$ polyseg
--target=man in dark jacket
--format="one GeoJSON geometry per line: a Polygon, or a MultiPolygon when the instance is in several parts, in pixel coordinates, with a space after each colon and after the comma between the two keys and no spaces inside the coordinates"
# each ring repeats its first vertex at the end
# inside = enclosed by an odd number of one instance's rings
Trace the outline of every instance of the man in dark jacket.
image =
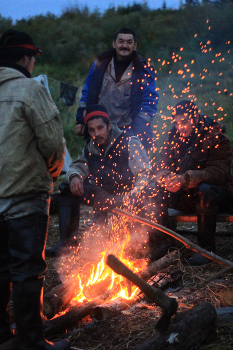
{"type": "Polygon", "coordinates": [[[48,229],[50,194],[53,187],[53,183],[61,172],[64,162],[64,144],[63,129],[58,110],[47,91],[40,83],[31,78],[35,62],[35,56],[42,53],[28,34],[10,29],[3,33],[0,39],[0,162],[0,304],[0,345],[11,338],[9,306],[12,285],[13,308],[14,320],[16,324],[20,350],[65,350],[70,348],[69,342],[65,339],[55,343],[49,342],[43,338],[43,329],[42,310],[44,274],[46,269],[45,256],[44,252],[48,229]]]}
{"type": "MultiPolygon", "coordinates": [[[[198,243],[201,247],[213,252],[216,251],[215,241],[216,219],[217,214],[220,210],[229,211],[229,200],[233,195],[233,178],[231,174],[231,170],[232,152],[229,138],[224,133],[224,125],[208,117],[199,114],[197,106],[193,102],[184,100],[176,104],[172,114],[174,126],[171,130],[164,146],[164,152],[157,166],[156,177],[157,181],[165,190],[168,195],[168,206],[183,211],[189,212],[196,211],[198,219],[198,243]]],[[[187,261],[192,265],[201,265],[210,261],[206,258],[196,253],[187,261]]]]}
{"type": "Polygon", "coordinates": [[[153,136],[150,124],[156,113],[159,96],[155,84],[156,75],[153,66],[143,58],[137,54],[136,50],[137,46],[136,34],[131,30],[127,28],[122,28],[115,33],[113,44],[113,50],[101,54],[93,64],[87,77],[86,80],[76,117],[77,126],[76,127],[76,133],[81,137],[84,131],[83,112],[87,106],[94,104],[104,105],[107,109],[109,114],[111,123],[115,124],[120,128],[127,128],[133,134],[138,136],[146,149],[150,147],[153,136]]]}
{"type": "MultiPolygon", "coordinates": [[[[62,246],[72,244],[73,237],[78,237],[79,217],[79,209],[80,203],[92,206],[96,212],[102,213],[98,219],[102,219],[102,225],[107,218],[107,213],[113,206],[118,206],[122,203],[130,203],[128,211],[132,205],[132,210],[137,208],[137,214],[162,223],[162,214],[158,211],[162,208],[155,206],[151,196],[154,189],[153,173],[145,150],[138,137],[132,135],[128,135],[127,132],[120,130],[115,124],[111,124],[109,116],[105,107],[100,105],[92,105],[87,108],[84,121],[89,138],[83,152],[76,161],[72,162],[67,173],[67,182],[60,185],[59,208],[60,240],[55,247],[45,249],[47,255],[58,255],[62,246]]],[[[158,232],[150,232],[149,235],[157,236],[153,239],[161,238],[158,232]]],[[[163,247],[164,254],[166,253],[169,246],[167,240],[163,247]]]]}

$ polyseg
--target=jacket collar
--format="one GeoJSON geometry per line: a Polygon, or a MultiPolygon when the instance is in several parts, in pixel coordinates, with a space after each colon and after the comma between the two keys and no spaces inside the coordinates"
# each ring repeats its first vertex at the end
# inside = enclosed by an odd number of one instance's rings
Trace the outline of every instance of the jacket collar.
{"type": "MultiPolygon", "coordinates": [[[[146,61],[140,56],[138,54],[135,50],[132,58],[133,64],[135,70],[139,71],[144,68],[144,64],[146,64],[146,61]]],[[[109,51],[107,51],[103,53],[98,56],[97,57],[98,60],[101,61],[108,59],[109,61],[116,55],[116,51],[117,50],[113,49],[109,51]]]]}
{"type": "Polygon", "coordinates": [[[0,67],[2,67],[11,68],[16,70],[24,74],[27,78],[31,78],[31,75],[27,69],[20,65],[12,62],[2,61],[0,61],[0,67]]]}

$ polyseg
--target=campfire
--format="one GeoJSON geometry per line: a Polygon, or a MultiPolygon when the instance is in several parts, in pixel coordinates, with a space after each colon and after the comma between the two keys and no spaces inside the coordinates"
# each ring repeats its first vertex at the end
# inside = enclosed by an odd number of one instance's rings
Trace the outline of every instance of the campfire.
{"type": "MultiPolygon", "coordinates": [[[[50,336],[69,328],[75,327],[81,320],[87,316],[97,320],[106,319],[115,316],[124,310],[146,298],[159,306],[160,314],[155,325],[158,332],[162,337],[177,324],[174,320],[170,326],[171,317],[176,313],[178,305],[175,299],[167,296],[162,290],[170,284],[178,281],[183,273],[173,266],[180,257],[180,251],[176,249],[157,261],[148,264],[145,258],[135,259],[130,258],[130,237],[127,233],[127,226],[124,222],[124,240],[120,240],[120,233],[112,240],[101,240],[100,230],[96,229],[94,233],[90,230],[84,241],[83,251],[79,246],[79,258],[76,262],[76,255],[72,249],[64,256],[59,259],[61,276],[64,276],[63,283],[46,293],[44,299],[44,315],[49,319],[45,323],[45,335],[50,336]],[[90,241],[95,242],[95,257],[89,245],[90,241]],[[97,246],[92,234],[98,237],[97,246]],[[150,285],[156,280],[156,287],[150,285]],[[88,261],[92,255],[92,262],[88,261]],[[84,249],[86,243],[88,250],[84,249]],[[160,271],[162,271],[163,277],[161,277],[160,271]]],[[[201,321],[197,326],[197,332],[201,334],[203,325],[202,321],[207,323],[212,330],[216,319],[216,311],[210,304],[205,303],[184,316],[183,323],[193,316],[192,312],[198,313],[201,321]]],[[[195,252],[196,245],[170,230],[161,227],[159,228],[167,231],[195,252]]],[[[130,213],[124,213],[126,217],[139,221],[147,226],[158,227],[157,224],[136,216],[132,218],[130,213]]],[[[206,252],[212,259],[228,267],[231,263],[211,253],[206,252]]],[[[140,255],[142,255],[145,237],[141,240],[140,255]]],[[[196,343],[201,342],[197,336],[196,343]]],[[[119,213],[120,209],[113,209],[119,213]]]]}

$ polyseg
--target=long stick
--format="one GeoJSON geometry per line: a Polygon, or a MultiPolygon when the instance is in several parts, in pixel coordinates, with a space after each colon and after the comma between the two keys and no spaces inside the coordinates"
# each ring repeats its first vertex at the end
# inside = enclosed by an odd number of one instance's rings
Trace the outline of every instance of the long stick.
{"type": "Polygon", "coordinates": [[[186,238],[175,232],[161,225],[151,221],[147,219],[142,218],[136,215],[134,215],[123,210],[118,208],[113,208],[112,212],[117,214],[126,216],[134,221],[142,223],[159,230],[173,237],[182,243],[186,246],[186,248],[198,253],[222,265],[227,266],[233,266],[233,263],[223,258],[200,247],[186,238]]]}
{"type": "Polygon", "coordinates": [[[207,285],[207,283],[215,278],[219,277],[228,272],[232,270],[233,269],[233,265],[231,266],[230,266],[226,268],[211,276],[202,282],[198,284],[198,288],[201,288],[205,286],[206,283],[207,285]]]}

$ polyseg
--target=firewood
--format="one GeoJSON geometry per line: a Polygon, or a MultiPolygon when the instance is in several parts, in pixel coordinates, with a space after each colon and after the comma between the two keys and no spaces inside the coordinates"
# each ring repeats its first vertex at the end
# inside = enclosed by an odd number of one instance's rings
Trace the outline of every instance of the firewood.
{"type": "Polygon", "coordinates": [[[178,270],[176,266],[169,266],[169,267],[160,271],[155,275],[151,277],[148,281],[149,284],[160,289],[164,291],[166,289],[177,283],[182,277],[183,274],[181,270],[178,270]]]}
{"type": "Polygon", "coordinates": [[[122,298],[116,298],[118,299],[111,300],[107,302],[102,305],[98,305],[91,310],[90,314],[91,318],[98,320],[104,320],[109,319],[116,316],[122,312],[124,310],[128,309],[134,304],[138,301],[138,297],[136,301],[135,299],[129,300],[122,298]]]}
{"type": "Polygon", "coordinates": [[[45,321],[44,326],[44,334],[46,337],[55,335],[61,332],[65,331],[69,328],[72,328],[76,326],[80,320],[89,315],[91,310],[96,306],[102,304],[106,300],[114,295],[118,290],[118,288],[113,288],[102,295],[92,300],[85,303],[81,306],[74,307],[68,311],[63,315],[56,317],[49,321],[45,321]]]}
{"type": "Polygon", "coordinates": [[[170,319],[176,312],[178,305],[177,301],[173,298],[168,297],[167,295],[157,288],[152,287],[145,281],[141,277],[134,273],[125,265],[113,255],[108,255],[106,262],[108,266],[112,268],[114,272],[123,276],[128,279],[138,287],[140,288],[143,293],[144,293],[159,306],[162,310],[162,314],[156,325],[156,329],[163,333],[169,327],[170,319]]]}
{"type": "Polygon", "coordinates": [[[139,271],[139,276],[145,280],[147,280],[156,274],[158,271],[162,270],[175,263],[175,261],[178,261],[180,257],[180,253],[179,250],[174,250],[173,252],[169,253],[160,259],[155,261],[154,261],[144,268],[139,271]]]}
{"type": "Polygon", "coordinates": [[[43,315],[49,319],[53,318],[56,314],[66,309],[68,305],[71,301],[77,294],[77,290],[75,286],[72,282],[67,281],[67,282],[59,284],[59,285],[55,287],[44,295],[43,302],[43,315]]]}
{"type": "MultiPolygon", "coordinates": [[[[90,315],[93,318],[99,320],[103,320],[111,318],[116,316],[124,310],[126,310],[130,308],[134,305],[142,300],[146,299],[146,296],[139,290],[133,299],[128,300],[124,298],[119,298],[105,302],[104,304],[96,306],[91,310],[90,315]]],[[[178,281],[182,276],[182,272],[173,266],[163,270],[155,276],[154,276],[147,282],[151,285],[164,290],[172,285],[178,281]]]]}
{"type": "Polygon", "coordinates": [[[209,303],[205,302],[198,305],[192,309],[187,311],[183,312],[177,314],[174,321],[170,325],[169,329],[166,333],[162,334],[158,334],[154,337],[149,339],[141,345],[137,346],[134,350],[175,350],[175,349],[179,350],[183,349],[190,350],[196,349],[211,335],[215,332],[216,323],[217,315],[214,307],[209,303]]]}

